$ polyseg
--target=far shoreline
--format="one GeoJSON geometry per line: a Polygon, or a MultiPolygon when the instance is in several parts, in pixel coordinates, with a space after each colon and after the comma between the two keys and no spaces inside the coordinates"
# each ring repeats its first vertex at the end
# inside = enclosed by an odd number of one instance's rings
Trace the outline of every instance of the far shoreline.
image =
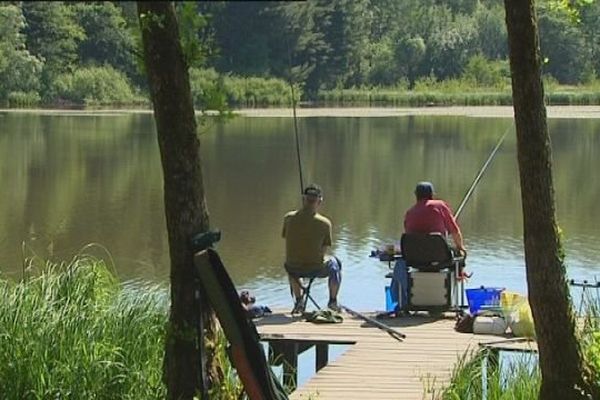
{"type": "MultiPolygon", "coordinates": [[[[481,118],[513,118],[514,112],[512,106],[443,106],[439,107],[331,107],[297,108],[297,118],[318,117],[361,117],[365,118],[388,117],[417,116],[449,116],[481,118]]],[[[0,117],[2,113],[68,116],[114,116],[132,114],[151,114],[153,109],[48,109],[39,108],[35,109],[0,109],[0,117]]],[[[563,118],[586,119],[600,119],[600,106],[574,106],[547,106],[547,117],[551,119],[563,118]]],[[[234,114],[245,117],[258,118],[292,118],[292,108],[248,108],[232,110],[234,114]]]]}

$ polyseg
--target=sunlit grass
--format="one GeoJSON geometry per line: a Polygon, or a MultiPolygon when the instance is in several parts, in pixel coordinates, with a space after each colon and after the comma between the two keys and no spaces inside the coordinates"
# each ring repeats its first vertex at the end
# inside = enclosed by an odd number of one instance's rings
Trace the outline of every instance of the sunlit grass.
{"type": "MultiPolygon", "coordinates": [[[[70,262],[61,264],[45,263],[35,275],[18,282],[0,279],[0,376],[2,399],[165,399],[166,392],[162,379],[162,369],[168,310],[168,292],[164,287],[139,281],[120,283],[102,260],[87,256],[79,256],[70,262]]],[[[213,391],[220,398],[235,398],[242,391],[239,382],[226,357],[224,340],[222,336],[217,344],[218,358],[227,379],[213,391]]]]}

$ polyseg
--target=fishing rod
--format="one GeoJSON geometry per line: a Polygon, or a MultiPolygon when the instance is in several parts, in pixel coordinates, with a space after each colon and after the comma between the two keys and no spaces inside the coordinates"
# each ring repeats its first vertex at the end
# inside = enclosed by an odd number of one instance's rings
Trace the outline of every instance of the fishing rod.
{"type": "Polygon", "coordinates": [[[293,115],[293,120],[295,139],[296,150],[298,166],[300,184],[301,190],[301,194],[304,194],[304,182],[300,148],[299,139],[297,119],[296,104],[295,90],[294,89],[292,68],[291,59],[291,53],[288,38],[288,49],[289,76],[288,82],[290,86],[291,92],[291,96],[293,115]]]}
{"type": "Polygon", "coordinates": [[[475,177],[472,183],[463,198],[459,206],[455,215],[455,218],[458,219],[458,218],[474,191],[477,185],[483,176],[486,170],[501,146],[504,140],[512,126],[512,123],[504,132],[498,141],[483,165],[475,177]]]}
{"type": "Polygon", "coordinates": [[[301,191],[302,195],[304,192],[304,185],[302,165],[300,149],[298,129],[296,109],[296,102],[294,88],[293,84],[290,77],[290,82],[292,101],[293,114],[293,118],[295,138],[297,158],[301,191]]]}
{"type": "Polygon", "coordinates": [[[359,318],[372,325],[388,333],[392,337],[397,340],[402,342],[406,337],[406,335],[378,321],[374,319],[364,315],[345,306],[340,304],[340,308],[345,311],[349,314],[355,317],[359,318]]]}

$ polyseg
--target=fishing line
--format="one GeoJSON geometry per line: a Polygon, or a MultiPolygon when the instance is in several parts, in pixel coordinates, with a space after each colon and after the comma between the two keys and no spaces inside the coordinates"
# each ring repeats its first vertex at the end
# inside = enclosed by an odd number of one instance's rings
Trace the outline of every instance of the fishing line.
{"type": "Polygon", "coordinates": [[[512,122],[506,129],[492,150],[489,156],[475,177],[475,178],[467,191],[460,204],[455,215],[456,220],[459,216],[473,193],[477,185],[483,176],[489,165],[493,159],[497,152],[501,146],[507,134],[512,127],[512,122]]]}

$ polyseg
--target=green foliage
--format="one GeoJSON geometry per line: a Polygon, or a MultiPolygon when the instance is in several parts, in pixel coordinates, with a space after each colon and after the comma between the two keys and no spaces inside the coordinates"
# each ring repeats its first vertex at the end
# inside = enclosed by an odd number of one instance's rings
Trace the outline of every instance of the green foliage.
{"type": "Polygon", "coordinates": [[[316,2],[298,2],[280,3],[264,11],[267,15],[271,16],[273,23],[271,27],[274,31],[281,33],[281,38],[273,45],[273,56],[274,62],[273,75],[281,76],[295,83],[304,82],[305,92],[309,98],[314,98],[320,88],[324,74],[330,73],[328,69],[321,70],[319,66],[324,65],[331,51],[331,46],[326,42],[324,28],[330,24],[330,13],[332,9],[332,3],[316,2]]]}
{"type": "Polygon", "coordinates": [[[396,65],[397,60],[396,60],[393,47],[390,40],[383,40],[379,42],[371,44],[369,49],[370,61],[370,67],[368,71],[367,80],[374,85],[381,86],[391,86],[397,83],[400,76],[400,72],[396,65]]]}
{"type": "MultiPolygon", "coordinates": [[[[196,108],[203,110],[222,110],[226,104],[249,107],[275,105],[291,105],[291,89],[288,83],[280,79],[272,78],[243,77],[231,76],[221,76],[213,69],[201,69],[191,68],[190,73],[190,78],[192,94],[196,108]]],[[[302,90],[296,85],[295,91],[299,97],[302,90]]]]}
{"type": "Polygon", "coordinates": [[[25,47],[25,38],[21,32],[25,25],[25,19],[20,9],[16,6],[8,4],[1,4],[0,9],[0,53],[0,103],[12,101],[21,105],[19,106],[27,105],[19,101],[24,99],[21,93],[28,93],[32,96],[28,96],[30,100],[35,98],[40,86],[39,77],[43,64],[41,60],[36,57],[31,55],[25,47]]]}
{"type": "Polygon", "coordinates": [[[463,68],[470,56],[474,54],[476,48],[477,36],[476,28],[471,17],[464,15],[458,15],[454,20],[446,21],[437,27],[428,41],[428,57],[429,69],[440,79],[445,79],[459,76],[463,68]]]}
{"type": "Polygon", "coordinates": [[[124,74],[109,66],[97,67],[95,66],[79,68],[72,73],[60,75],[53,83],[53,91],[61,102],[73,103],[80,105],[109,105],[130,104],[143,101],[135,96],[124,74]]]}
{"type": "Polygon", "coordinates": [[[76,3],[72,6],[77,22],[84,32],[85,38],[78,44],[78,53],[79,63],[87,65],[92,64],[102,65],[107,64],[125,73],[130,75],[135,73],[135,66],[132,51],[134,47],[134,40],[127,27],[127,23],[120,9],[111,2],[91,2],[87,3],[76,3]]]}
{"type": "Polygon", "coordinates": [[[41,79],[43,88],[42,93],[44,98],[52,98],[51,83],[59,74],[71,71],[76,64],[78,56],[77,52],[79,43],[85,38],[85,33],[76,21],[74,9],[65,3],[58,2],[23,2],[21,6],[26,20],[26,25],[24,30],[27,40],[27,49],[34,55],[44,61],[41,79]]]}
{"type": "Polygon", "coordinates": [[[410,88],[413,88],[416,77],[416,69],[421,62],[426,52],[426,45],[424,41],[419,35],[415,37],[402,37],[396,44],[395,52],[397,65],[404,71],[404,75],[408,77],[410,88]]]}
{"type": "Polygon", "coordinates": [[[492,87],[505,88],[510,86],[510,72],[508,62],[504,61],[491,61],[479,54],[470,58],[465,67],[463,74],[463,78],[474,83],[474,86],[481,87],[492,87]]]}
{"type": "MultiPolygon", "coordinates": [[[[323,18],[330,23],[317,23],[316,27],[323,35],[324,40],[328,45],[325,60],[312,72],[313,87],[318,88],[322,86],[330,88],[340,84],[345,86],[363,83],[363,77],[366,71],[362,62],[367,53],[368,35],[371,23],[368,0],[338,0],[330,3],[330,8],[323,8],[323,18]]],[[[307,84],[310,85],[310,76],[307,84]]]]}
{"type": "Polygon", "coordinates": [[[178,13],[180,37],[183,53],[186,59],[187,65],[191,67],[203,67],[207,57],[210,53],[212,47],[208,37],[205,33],[208,23],[208,18],[199,11],[195,2],[183,2],[178,4],[178,13]]]}
{"type": "MultiPolygon", "coordinates": [[[[275,93],[279,89],[273,78],[290,81],[303,88],[303,98],[309,100],[337,97],[366,99],[391,97],[401,103],[420,104],[435,97],[435,103],[505,103],[505,96],[482,99],[480,94],[468,95],[460,99],[449,99],[436,88],[423,99],[423,89],[416,95],[390,95],[396,87],[406,85],[411,89],[420,81],[420,88],[431,76],[435,82],[450,80],[447,86],[468,85],[503,91],[508,78],[505,69],[508,53],[503,4],[493,0],[346,0],[326,1],[317,0],[304,2],[177,2],[176,6],[183,49],[188,65],[196,69],[215,70],[220,78],[195,93],[207,93],[212,96],[196,103],[224,109],[225,102],[233,101],[235,105],[286,104],[287,92],[275,93]],[[363,88],[388,86],[385,96],[380,88],[371,96],[363,88]],[[228,94],[217,92],[227,88],[228,94]]],[[[8,94],[14,92],[12,104],[26,104],[24,93],[38,93],[45,104],[51,104],[61,97],[55,91],[73,70],[94,66],[109,66],[123,73],[132,91],[147,94],[147,86],[139,57],[141,47],[139,24],[134,2],[4,2],[0,6],[0,103],[8,104],[8,94]]],[[[547,0],[537,2],[542,53],[545,59],[544,74],[555,78],[560,85],[591,84],[600,74],[600,1],[582,0],[573,1],[547,0]]],[[[592,93],[577,94],[564,91],[551,97],[551,103],[587,103],[596,101],[592,93]]],[[[152,16],[142,16],[141,24],[148,23],[152,16]]],[[[91,104],[96,94],[89,94],[91,104]]],[[[32,101],[37,96],[25,96],[32,101]]]]}
{"type": "Polygon", "coordinates": [[[541,43],[540,44],[542,55],[547,61],[544,66],[544,72],[550,74],[556,78],[559,82],[572,84],[582,81],[583,75],[587,69],[591,68],[589,61],[590,58],[585,45],[584,37],[578,24],[570,20],[568,11],[561,8],[539,7],[539,26],[541,43]]]}
{"type": "Polygon", "coordinates": [[[474,23],[476,27],[477,37],[477,48],[486,58],[494,60],[497,59],[508,59],[508,41],[506,27],[504,19],[504,10],[502,4],[498,2],[493,2],[492,4],[486,5],[481,4],[475,11],[474,16],[474,23]]]}

